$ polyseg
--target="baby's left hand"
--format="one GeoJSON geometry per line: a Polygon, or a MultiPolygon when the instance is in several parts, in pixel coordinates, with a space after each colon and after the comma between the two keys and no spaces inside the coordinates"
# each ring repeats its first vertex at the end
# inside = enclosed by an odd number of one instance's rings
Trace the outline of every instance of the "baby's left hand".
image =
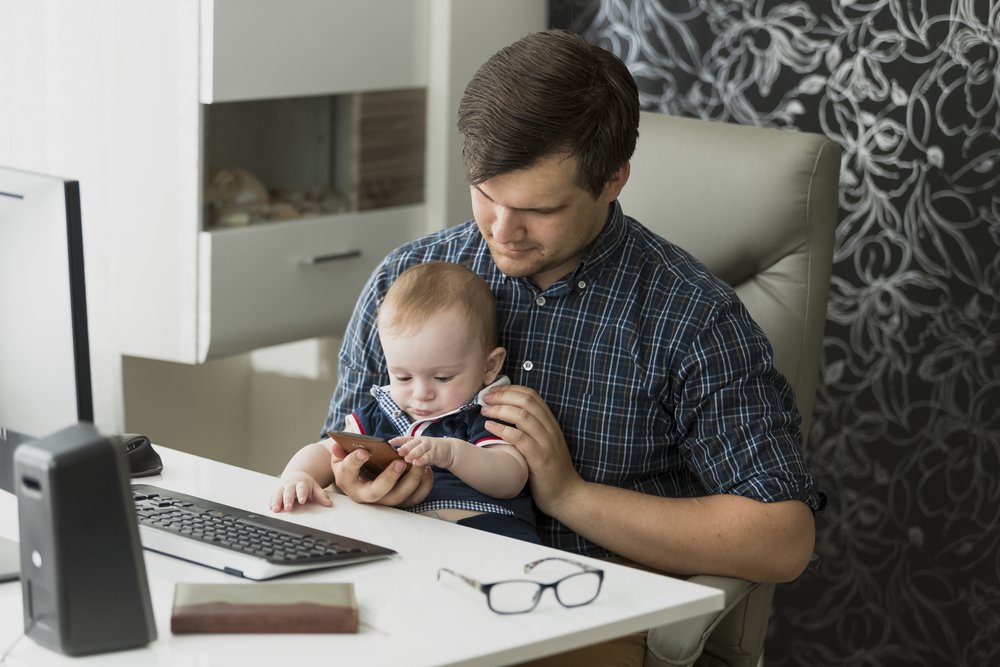
{"type": "Polygon", "coordinates": [[[398,451],[405,461],[414,465],[423,466],[433,465],[445,469],[449,468],[454,464],[456,447],[471,445],[457,438],[413,436],[400,436],[388,441],[394,446],[398,446],[398,451]]]}

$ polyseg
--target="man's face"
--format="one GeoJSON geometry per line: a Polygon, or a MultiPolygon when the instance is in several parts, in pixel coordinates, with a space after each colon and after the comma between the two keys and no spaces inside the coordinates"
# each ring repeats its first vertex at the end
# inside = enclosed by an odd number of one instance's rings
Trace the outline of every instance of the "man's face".
{"type": "Polygon", "coordinates": [[[531,277],[544,290],[577,267],[606,223],[610,203],[618,196],[628,176],[628,164],[619,170],[596,199],[591,193],[579,187],[575,182],[577,158],[559,154],[550,156],[527,168],[499,175],[471,188],[474,217],[498,268],[509,277],[531,277]]]}

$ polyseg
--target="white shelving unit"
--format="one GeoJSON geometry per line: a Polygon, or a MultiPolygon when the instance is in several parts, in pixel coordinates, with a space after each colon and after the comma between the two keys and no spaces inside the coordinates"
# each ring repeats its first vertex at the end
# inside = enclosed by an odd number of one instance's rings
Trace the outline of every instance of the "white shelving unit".
{"type": "MultiPolygon", "coordinates": [[[[424,231],[426,217],[422,205],[255,224],[242,228],[210,229],[203,218],[202,191],[208,167],[206,144],[208,105],[270,99],[316,97],[386,89],[427,88],[428,0],[297,0],[288,3],[265,0],[203,0],[199,3],[160,3],[154,8],[162,16],[139,19],[150,28],[157,23],[163,29],[142,31],[151,41],[142,46],[142,68],[122,61],[112,66],[126,91],[143,85],[138,79],[168,83],[120,101],[116,111],[123,127],[159,117],[164,120],[136,146],[132,131],[121,134],[122,152],[137,153],[110,166],[125,202],[143,212],[144,223],[126,243],[130,254],[156,276],[121,284],[134,313],[147,326],[122,332],[120,343],[125,354],[191,364],[292,340],[330,334],[345,326],[352,302],[377,261],[392,248],[424,231]]],[[[288,133],[288,141],[309,136],[310,128],[288,133]]],[[[302,149],[304,163],[313,147],[302,149]]]]}

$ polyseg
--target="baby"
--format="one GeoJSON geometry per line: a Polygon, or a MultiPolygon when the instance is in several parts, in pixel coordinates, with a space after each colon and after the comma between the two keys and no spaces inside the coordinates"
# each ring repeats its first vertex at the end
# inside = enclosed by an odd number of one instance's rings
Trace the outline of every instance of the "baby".
{"type": "MultiPolygon", "coordinates": [[[[495,306],[489,287],[479,276],[459,264],[433,262],[415,265],[402,273],[387,292],[378,312],[377,328],[390,379],[387,387],[372,386],[372,399],[345,418],[345,430],[388,439],[406,461],[417,466],[433,466],[435,482],[427,496],[407,510],[520,539],[537,542],[532,505],[525,489],[529,468],[516,448],[485,429],[486,418],[480,414],[481,397],[496,385],[510,382],[500,373],[507,351],[497,345],[495,306]]],[[[286,510],[312,499],[329,506],[330,500],[322,489],[333,482],[330,439],[304,446],[289,462],[271,499],[272,511],[286,510]]]]}

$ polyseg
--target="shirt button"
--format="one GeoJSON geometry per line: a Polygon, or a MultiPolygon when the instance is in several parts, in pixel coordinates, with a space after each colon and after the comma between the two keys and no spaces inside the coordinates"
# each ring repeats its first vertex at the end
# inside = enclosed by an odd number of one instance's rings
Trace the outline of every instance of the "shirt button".
{"type": "Polygon", "coordinates": [[[577,284],[578,289],[583,289],[587,287],[587,282],[584,280],[580,280],[577,284]]]}
{"type": "Polygon", "coordinates": [[[533,368],[533,362],[529,360],[527,360],[523,362],[522,367],[525,371],[531,371],[533,368]]]}
{"type": "Polygon", "coordinates": [[[546,304],[546,300],[544,296],[538,296],[535,301],[538,306],[542,306],[546,304]]]}
{"type": "Polygon", "coordinates": [[[393,416],[396,417],[400,417],[402,413],[400,410],[396,410],[394,411],[393,412],[393,416]]]}

